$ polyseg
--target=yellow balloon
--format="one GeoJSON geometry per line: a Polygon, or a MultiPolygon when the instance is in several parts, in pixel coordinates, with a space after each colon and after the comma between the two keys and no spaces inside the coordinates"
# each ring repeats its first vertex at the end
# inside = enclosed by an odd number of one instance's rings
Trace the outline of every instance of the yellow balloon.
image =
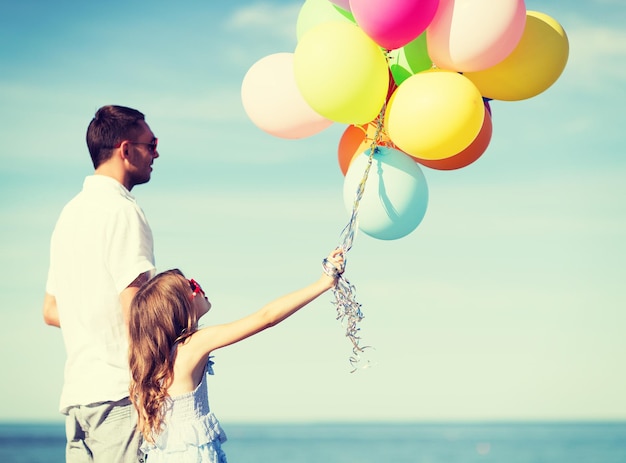
{"type": "Polygon", "coordinates": [[[317,113],[335,122],[351,124],[365,124],[376,118],[380,112],[386,98],[389,80],[389,73],[385,56],[377,44],[373,41],[355,24],[342,21],[332,21],[320,24],[310,29],[301,37],[294,53],[294,75],[300,92],[305,100],[317,113]]]}
{"type": "Polygon", "coordinates": [[[569,45],[567,36],[561,25],[551,17],[541,12],[527,11],[526,25],[521,39],[516,48],[504,60],[492,67],[481,71],[464,73],[464,75],[474,83],[485,97],[506,101],[517,101],[534,97],[549,88],[559,77],[563,71],[567,62],[569,53],[569,45]]]}
{"type": "Polygon", "coordinates": [[[391,140],[396,146],[406,153],[421,159],[434,160],[446,159],[460,152],[469,146],[477,136],[482,126],[484,117],[484,104],[480,93],[474,84],[462,75],[455,72],[436,69],[426,71],[413,75],[400,84],[389,100],[384,120],[384,125],[391,140]]]}

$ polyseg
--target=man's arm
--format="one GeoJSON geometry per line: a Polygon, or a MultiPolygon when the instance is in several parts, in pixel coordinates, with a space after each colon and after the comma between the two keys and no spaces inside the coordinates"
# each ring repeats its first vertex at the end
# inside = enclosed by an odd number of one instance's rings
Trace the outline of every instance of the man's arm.
{"type": "Polygon", "coordinates": [[[55,296],[52,295],[46,292],[44,297],[43,310],[43,317],[46,324],[51,326],[60,327],[59,315],[55,296]]]}
{"type": "Polygon", "coordinates": [[[130,284],[120,293],[120,300],[122,308],[124,319],[127,325],[129,320],[130,305],[134,296],[142,285],[147,282],[150,278],[150,272],[145,272],[141,274],[130,284]]]}

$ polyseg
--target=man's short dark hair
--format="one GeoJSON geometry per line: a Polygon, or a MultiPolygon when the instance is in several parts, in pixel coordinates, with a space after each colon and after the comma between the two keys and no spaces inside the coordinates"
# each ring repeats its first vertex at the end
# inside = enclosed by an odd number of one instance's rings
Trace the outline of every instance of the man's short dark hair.
{"type": "Polygon", "coordinates": [[[141,130],[140,121],[146,120],[144,114],[134,109],[122,106],[112,105],[107,105],[98,109],[94,117],[89,124],[86,135],[86,140],[88,148],[94,168],[96,168],[111,157],[113,149],[119,145],[122,141],[134,138],[141,130]]]}

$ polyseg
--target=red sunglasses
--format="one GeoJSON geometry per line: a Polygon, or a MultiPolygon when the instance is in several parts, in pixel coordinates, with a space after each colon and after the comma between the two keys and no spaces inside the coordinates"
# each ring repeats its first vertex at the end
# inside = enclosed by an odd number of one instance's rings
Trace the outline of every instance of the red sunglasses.
{"type": "Polygon", "coordinates": [[[194,295],[198,294],[199,293],[205,294],[205,293],[199,284],[193,279],[189,279],[188,282],[189,280],[190,287],[194,295]]]}

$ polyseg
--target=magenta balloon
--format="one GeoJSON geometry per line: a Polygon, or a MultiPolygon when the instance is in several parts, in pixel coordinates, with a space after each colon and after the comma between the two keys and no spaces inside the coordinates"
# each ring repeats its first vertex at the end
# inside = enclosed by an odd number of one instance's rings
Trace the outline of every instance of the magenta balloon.
{"type": "Polygon", "coordinates": [[[418,37],[429,26],[437,11],[439,0],[350,0],[351,11],[357,23],[370,38],[383,48],[390,50],[402,47],[418,37]]]}
{"type": "Polygon", "coordinates": [[[334,4],[347,11],[350,11],[350,4],[349,0],[330,0],[330,3],[334,4]]]}

